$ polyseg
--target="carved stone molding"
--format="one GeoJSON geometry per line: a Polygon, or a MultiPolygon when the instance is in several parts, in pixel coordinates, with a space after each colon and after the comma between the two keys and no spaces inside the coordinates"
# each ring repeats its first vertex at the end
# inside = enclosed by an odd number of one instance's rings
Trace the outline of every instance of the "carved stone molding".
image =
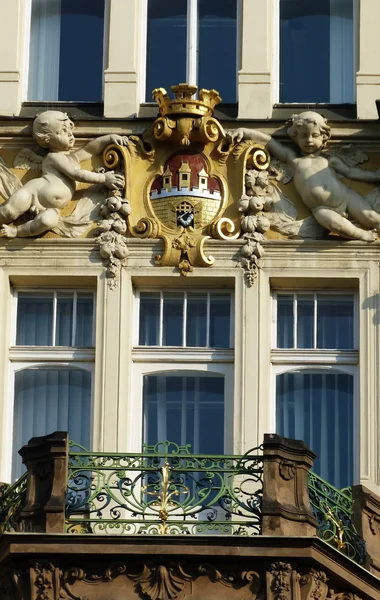
{"type": "Polygon", "coordinates": [[[31,570],[31,600],[58,600],[60,596],[59,593],[59,570],[51,563],[41,563],[37,562],[31,570]]]}
{"type": "Polygon", "coordinates": [[[136,575],[129,575],[130,578],[134,580],[141,595],[151,600],[179,600],[191,592],[190,586],[186,584],[192,580],[192,576],[186,573],[180,564],[174,565],[158,565],[150,564],[144,566],[142,572],[136,575]]]}
{"type": "Polygon", "coordinates": [[[279,472],[281,476],[283,479],[288,481],[294,478],[296,474],[296,464],[292,461],[287,461],[285,460],[280,463],[279,468],[279,472]]]}
{"type": "Polygon", "coordinates": [[[318,571],[312,568],[309,573],[299,577],[299,582],[302,600],[325,600],[328,592],[328,588],[327,583],[328,579],[326,574],[322,571],[318,571]]]}
{"type": "Polygon", "coordinates": [[[289,563],[281,562],[271,564],[270,569],[267,573],[267,590],[269,600],[292,600],[293,595],[292,592],[292,567],[289,563]]]}

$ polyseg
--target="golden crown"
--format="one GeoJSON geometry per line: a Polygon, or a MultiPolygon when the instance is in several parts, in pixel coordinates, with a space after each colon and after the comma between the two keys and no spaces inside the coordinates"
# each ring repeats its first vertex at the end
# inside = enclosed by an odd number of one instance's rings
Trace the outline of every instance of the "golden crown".
{"type": "Polygon", "coordinates": [[[171,99],[164,88],[156,88],[152,93],[153,98],[159,105],[159,111],[162,116],[180,114],[192,114],[200,116],[211,116],[216,105],[221,102],[221,98],[216,90],[201,89],[199,92],[199,99],[193,98],[197,90],[197,86],[182,83],[171,87],[171,89],[175,96],[175,99],[171,99]]]}

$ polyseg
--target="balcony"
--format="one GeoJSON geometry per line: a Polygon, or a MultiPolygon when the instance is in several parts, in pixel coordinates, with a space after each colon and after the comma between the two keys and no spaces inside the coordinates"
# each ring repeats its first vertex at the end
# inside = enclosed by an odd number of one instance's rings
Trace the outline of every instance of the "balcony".
{"type": "MultiPolygon", "coordinates": [[[[298,550],[312,555],[311,548],[326,552],[337,561],[369,571],[378,576],[378,554],[365,523],[371,523],[373,531],[380,522],[380,500],[360,486],[339,491],[311,471],[314,455],[303,442],[285,439],[275,435],[266,435],[262,446],[240,456],[192,454],[190,446],[181,446],[165,441],[153,447],[145,446],[142,453],[130,454],[90,452],[68,440],[65,433],[58,432],[43,438],[34,438],[19,451],[28,470],[15,484],[0,488],[0,551],[11,540],[21,542],[25,535],[42,545],[39,553],[49,554],[49,544],[54,536],[54,548],[70,548],[92,556],[95,547],[106,554],[118,548],[139,554],[143,544],[144,552],[178,553],[178,546],[196,548],[198,554],[206,548],[215,553],[238,548],[243,554],[255,548],[266,556],[270,547],[277,557],[298,550]]],[[[165,595],[150,600],[170,600],[165,595]]],[[[68,598],[81,598],[70,592],[68,598]]]]}

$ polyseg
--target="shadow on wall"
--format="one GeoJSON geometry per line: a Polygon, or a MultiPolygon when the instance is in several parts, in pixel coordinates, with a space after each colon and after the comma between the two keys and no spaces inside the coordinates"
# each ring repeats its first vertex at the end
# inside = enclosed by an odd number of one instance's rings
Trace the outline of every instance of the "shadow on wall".
{"type": "Polygon", "coordinates": [[[365,309],[370,309],[374,310],[374,315],[373,313],[372,321],[374,325],[379,325],[380,323],[380,293],[377,293],[372,296],[365,299],[363,303],[362,304],[362,308],[365,309]]]}

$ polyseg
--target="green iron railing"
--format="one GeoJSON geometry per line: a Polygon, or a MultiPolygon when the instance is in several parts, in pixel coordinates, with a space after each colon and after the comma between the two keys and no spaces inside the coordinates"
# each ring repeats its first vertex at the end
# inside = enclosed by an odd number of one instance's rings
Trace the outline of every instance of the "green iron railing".
{"type": "Polygon", "coordinates": [[[67,531],[73,533],[150,534],[200,534],[255,535],[260,534],[263,460],[259,449],[255,449],[242,456],[212,455],[196,455],[191,453],[190,446],[181,446],[167,441],[153,446],[145,446],[141,454],[90,453],[83,448],[70,442],[68,485],[66,515],[67,531]]]}
{"type": "Polygon", "coordinates": [[[325,481],[314,473],[310,471],[309,476],[309,493],[310,501],[313,512],[318,524],[317,529],[317,533],[319,537],[359,564],[364,564],[366,556],[366,550],[365,543],[360,537],[352,521],[353,504],[351,488],[347,488],[339,490],[325,481]]]}
{"type": "Polygon", "coordinates": [[[7,531],[15,531],[17,528],[17,523],[19,512],[25,503],[26,495],[26,490],[27,474],[25,473],[19,480],[12,485],[3,485],[0,491],[0,535],[7,531]]]}

